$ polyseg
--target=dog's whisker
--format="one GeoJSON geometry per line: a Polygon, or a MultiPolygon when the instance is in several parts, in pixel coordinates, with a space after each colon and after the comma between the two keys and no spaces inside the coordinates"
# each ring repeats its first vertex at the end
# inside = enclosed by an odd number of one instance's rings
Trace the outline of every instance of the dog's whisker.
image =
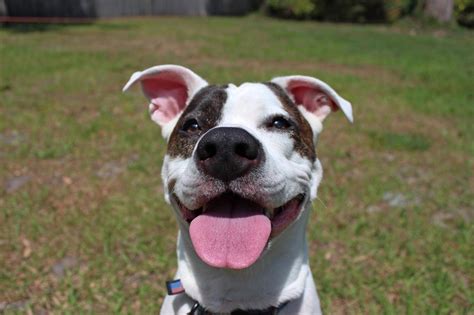
{"type": "Polygon", "coordinates": [[[316,200],[325,208],[323,209],[328,209],[328,208],[324,202],[323,202],[321,198],[317,197],[314,199],[316,200]]]}

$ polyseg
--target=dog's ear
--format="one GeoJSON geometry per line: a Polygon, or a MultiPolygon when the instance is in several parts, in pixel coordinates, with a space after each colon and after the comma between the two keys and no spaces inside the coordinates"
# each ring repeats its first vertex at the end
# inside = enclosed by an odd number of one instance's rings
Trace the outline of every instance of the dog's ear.
{"type": "Polygon", "coordinates": [[[353,122],[352,109],[351,103],[346,100],[337,94],[336,91],[324,82],[312,77],[295,75],[296,76],[291,76],[279,77],[272,79],[272,82],[278,85],[284,89],[298,106],[304,115],[310,122],[314,122],[313,120],[315,117],[320,124],[332,111],[342,110],[346,117],[351,122],[353,122]]]}
{"type": "Polygon", "coordinates": [[[135,72],[124,87],[123,92],[136,83],[140,82],[144,94],[150,101],[149,110],[152,120],[162,127],[163,138],[168,139],[180,115],[195,93],[202,88],[208,85],[206,81],[192,71],[184,67],[176,65],[162,65],[153,67],[140,72],[135,72]]]}

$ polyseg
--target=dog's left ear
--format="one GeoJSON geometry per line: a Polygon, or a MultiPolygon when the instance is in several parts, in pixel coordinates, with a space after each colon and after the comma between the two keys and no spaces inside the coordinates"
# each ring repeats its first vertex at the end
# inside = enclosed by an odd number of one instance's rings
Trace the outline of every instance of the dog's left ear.
{"type": "Polygon", "coordinates": [[[150,101],[149,110],[152,120],[158,124],[162,129],[163,138],[168,139],[182,112],[197,91],[209,84],[206,81],[189,69],[176,65],[161,65],[152,67],[140,72],[135,72],[124,87],[123,92],[136,83],[140,82],[144,94],[150,101]]]}
{"type": "Polygon", "coordinates": [[[336,91],[324,82],[312,77],[295,75],[296,76],[287,76],[274,78],[271,82],[276,84],[283,88],[298,106],[305,117],[309,121],[313,128],[320,129],[322,121],[332,112],[341,109],[341,110],[349,121],[353,123],[352,108],[351,103],[346,100],[337,94],[336,91]],[[315,124],[319,126],[312,126],[315,124]]]}

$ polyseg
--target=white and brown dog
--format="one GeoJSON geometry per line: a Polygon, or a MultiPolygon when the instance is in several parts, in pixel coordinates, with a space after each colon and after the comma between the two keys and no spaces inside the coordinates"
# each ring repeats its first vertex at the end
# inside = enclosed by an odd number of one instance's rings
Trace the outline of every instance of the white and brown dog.
{"type": "Polygon", "coordinates": [[[133,74],[124,90],[139,81],[145,95],[150,101],[149,110],[152,118],[161,128],[168,145],[162,171],[166,199],[173,207],[179,226],[177,246],[178,268],[176,277],[180,279],[186,293],[166,296],[160,314],[320,314],[320,305],[309,264],[305,229],[313,200],[322,177],[322,166],[315,153],[315,145],[322,128],[322,123],[329,113],[339,109],[352,121],[352,108],[350,103],[338,95],[329,85],[315,78],[304,76],[290,76],[274,78],[271,82],[218,85],[211,85],[189,69],[175,65],[161,65],[133,74]]]}

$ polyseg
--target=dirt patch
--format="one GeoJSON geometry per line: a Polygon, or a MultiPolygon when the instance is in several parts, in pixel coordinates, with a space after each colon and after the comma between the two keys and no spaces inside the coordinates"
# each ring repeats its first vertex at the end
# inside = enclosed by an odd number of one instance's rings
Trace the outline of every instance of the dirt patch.
{"type": "Polygon", "coordinates": [[[12,131],[8,131],[1,133],[0,134],[0,145],[10,145],[15,146],[20,144],[26,141],[26,136],[23,134],[15,130],[10,130],[12,131]]]}
{"type": "Polygon", "coordinates": [[[331,314],[339,315],[354,314],[354,306],[358,305],[358,300],[349,300],[340,298],[338,299],[333,299],[331,303],[331,314]]]}
{"type": "Polygon", "coordinates": [[[7,302],[0,302],[0,311],[3,315],[3,312],[25,312],[28,307],[30,301],[28,300],[17,300],[19,301],[7,302]]]}
{"type": "MultiPolygon", "coordinates": [[[[112,36],[105,38],[94,33],[84,33],[79,36],[75,36],[71,34],[64,34],[64,36],[54,38],[54,40],[59,50],[64,50],[64,52],[71,52],[78,53],[82,52],[87,53],[95,52],[104,53],[108,55],[120,53],[128,53],[135,50],[142,54],[145,52],[156,54],[156,56],[167,56],[171,55],[175,57],[184,57],[189,55],[190,53],[198,51],[200,46],[197,41],[193,41],[179,40],[168,37],[164,34],[159,35],[150,40],[149,36],[137,36],[131,37],[125,33],[116,33],[112,36]]],[[[50,49],[50,40],[40,45],[45,49],[50,49]]]]}
{"type": "Polygon", "coordinates": [[[139,159],[139,154],[134,154],[129,157],[123,158],[119,160],[108,161],[102,165],[96,173],[99,178],[106,179],[114,178],[121,174],[125,172],[129,166],[130,166],[139,159]]]}
{"type": "Polygon", "coordinates": [[[51,270],[54,276],[58,278],[63,278],[66,272],[78,266],[79,262],[79,261],[76,257],[68,256],[58,261],[52,266],[51,270]]]}
{"type": "Polygon", "coordinates": [[[78,210],[87,213],[99,205],[103,199],[108,197],[111,192],[121,189],[122,181],[117,177],[126,172],[128,166],[138,158],[133,155],[117,160],[107,161],[105,153],[102,158],[94,163],[69,157],[60,159],[28,160],[19,164],[12,161],[6,165],[6,175],[11,174],[15,177],[7,177],[6,183],[9,183],[6,187],[11,194],[24,190],[31,193],[38,193],[44,190],[43,206],[37,205],[39,207],[47,207],[46,211],[59,211],[59,213],[78,210]],[[98,177],[105,180],[100,182],[90,180],[98,177]]]}
{"type": "Polygon", "coordinates": [[[23,186],[28,183],[31,179],[31,175],[22,175],[20,176],[16,176],[5,181],[4,188],[7,193],[12,193],[18,190],[23,186]]]}
{"type": "Polygon", "coordinates": [[[431,220],[433,224],[439,227],[446,228],[453,228],[457,223],[461,221],[467,224],[471,223],[474,216],[474,209],[455,209],[450,211],[441,211],[437,212],[432,216],[431,220]]]}

